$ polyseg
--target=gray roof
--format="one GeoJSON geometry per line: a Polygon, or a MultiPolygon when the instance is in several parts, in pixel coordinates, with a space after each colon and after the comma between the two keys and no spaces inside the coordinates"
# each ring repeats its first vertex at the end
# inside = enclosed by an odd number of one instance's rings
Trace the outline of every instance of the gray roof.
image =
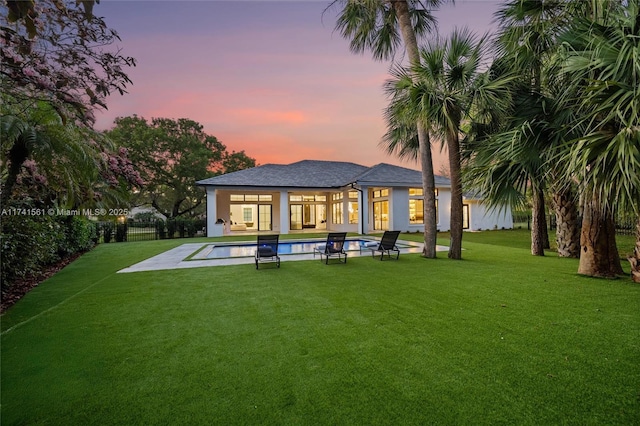
{"type": "MultiPolygon", "coordinates": [[[[372,167],[368,167],[348,162],[304,160],[289,165],[269,164],[230,173],[198,181],[198,185],[256,187],[330,188],[337,188],[346,186],[352,183],[370,186],[411,186],[422,187],[422,172],[415,170],[383,163],[372,167]]],[[[450,186],[450,181],[446,178],[436,175],[436,186],[450,186]]]]}
{"type": "MultiPolygon", "coordinates": [[[[373,186],[375,185],[382,186],[382,185],[391,187],[395,186],[402,187],[411,186],[422,187],[422,172],[415,170],[384,163],[380,163],[370,168],[356,178],[357,183],[361,185],[373,186]]],[[[450,180],[441,176],[435,176],[435,187],[450,186],[450,180]]]]}

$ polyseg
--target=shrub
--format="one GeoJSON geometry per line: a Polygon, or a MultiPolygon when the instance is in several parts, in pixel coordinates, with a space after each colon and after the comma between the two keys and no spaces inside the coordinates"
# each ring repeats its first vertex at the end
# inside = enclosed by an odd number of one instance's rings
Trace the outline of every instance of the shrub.
{"type": "Polygon", "coordinates": [[[85,251],[93,247],[97,238],[96,225],[84,217],[76,216],[69,216],[64,218],[60,219],[60,223],[63,227],[65,235],[64,239],[61,243],[58,251],[62,257],[85,251]]]}
{"type": "Polygon", "coordinates": [[[176,220],[174,219],[168,219],[166,224],[167,226],[167,232],[168,238],[173,239],[176,231],[176,220]]]}
{"type": "Polygon", "coordinates": [[[158,220],[156,223],[156,231],[160,239],[165,239],[166,237],[166,226],[164,221],[162,220],[158,220]]]}
{"type": "Polygon", "coordinates": [[[143,212],[135,214],[133,219],[138,222],[145,222],[143,223],[153,222],[157,220],[159,218],[152,212],[143,212]]]}
{"type": "Polygon", "coordinates": [[[111,240],[113,236],[114,224],[110,222],[103,222],[102,224],[103,238],[104,243],[109,243],[111,240]]]}
{"type": "Polygon", "coordinates": [[[127,241],[127,232],[128,228],[126,223],[120,223],[116,225],[116,231],[115,238],[116,242],[123,242],[127,241]]]}
{"type": "Polygon", "coordinates": [[[184,238],[186,236],[186,232],[188,219],[182,219],[178,221],[176,221],[179,235],[180,238],[184,238]]]}
{"type": "Polygon", "coordinates": [[[64,229],[53,217],[46,216],[3,216],[2,221],[1,249],[0,253],[2,268],[1,267],[2,288],[8,288],[14,280],[37,272],[41,267],[59,261],[59,248],[66,238],[64,229]]]}

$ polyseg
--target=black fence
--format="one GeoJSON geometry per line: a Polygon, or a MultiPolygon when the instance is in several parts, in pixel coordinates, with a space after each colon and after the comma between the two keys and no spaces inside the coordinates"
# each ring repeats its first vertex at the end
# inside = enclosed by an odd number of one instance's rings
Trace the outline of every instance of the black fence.
{"type": "Polygon", "coordinates": [[[200,236],[206,236],[206,219],[187,219],[176,219],[144,221],[129,220],[121,221],[103,221],[97,223],[97,228],[98,242],[102,243],[155,240],[181,238],[190,238],[200,236]]]}
{"type": "MultiPolygon", "coordinates": [[[[635,235],[636,229],[637,219],[629,217],[622,217],[622,216],[616,219],[616,235],[635,235]]],[[[528,214],[522,214],[514,213],[513,216],[514,229],[531,229],[532,217],[528,214]]],[[[547,223],[548,229],[552,230],[556,229],[556,216],[553,214],[547,216],[547,223]]]]}

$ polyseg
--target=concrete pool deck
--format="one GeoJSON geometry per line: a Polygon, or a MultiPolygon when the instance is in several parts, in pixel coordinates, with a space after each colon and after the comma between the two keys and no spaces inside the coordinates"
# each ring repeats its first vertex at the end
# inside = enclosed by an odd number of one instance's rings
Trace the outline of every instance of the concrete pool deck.
{"type": "MultiPolygon", "coordinates": [[[[203,267],[237,265],[244,264],[254,264],[254,257],[242,257],[200,260],[184,260],[203,247],[212,243],[208,242],[206,243],[187,243],[145,260],[118,271],[118,273],[125,273],[149,271],[164,270],[182,269],[203,267]]],[[[281,259],[282,263],[292,261],[311,260],[315,259],[319,261],[319,257],[315,256],[311,253],[295,254],[281,255],[281,259]]],[[[400,247],[400,254],[422,253],[423,244],[415,242],[398,240],[398,243],[409,245],[411,247],[400,247]]],[[[370,250],[361,251],[348,251],[348,257],[371,256],[370,250]]],[[[447,251],[449,247],[441,246],[437,246],[437,251],[447,251]]],[[[235,242],[238,244],[255,244],[255,241],[247,241],[245,242],[235,242]]]]}

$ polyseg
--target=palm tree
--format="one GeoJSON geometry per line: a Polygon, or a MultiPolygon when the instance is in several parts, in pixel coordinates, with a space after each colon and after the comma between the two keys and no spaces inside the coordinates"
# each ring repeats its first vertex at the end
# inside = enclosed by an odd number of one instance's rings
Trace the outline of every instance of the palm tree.
{"type": "MultiPolygon", "coordinates": [[[[526,150],[519,150],[534,156],[526,159],[528,164],[523,164],[532,194],[532,255],[544,255],[544,249],[549,247],[549,239],[547,231],[545,200],[545,192],[549,186],[555,189],[565,189],[570,187],[563,182],[558,182],[552,178],[561,174],[553,171],[554,164],[545,161],[550,151],[565,134],[560,131],[563,123],[553,123],[553,116],[548,110],[550,102],[554,102],[550,87],[545,84],[548,77],[547,63],[558,47],[557,38],[559,32],[567,22],[567,2],[555,0],[511,0],[495,15],[501,25],[498,37],[499,54],[503,62],[509,63],[511,71],[519,75],[522,83],[518,89],[521,104],[513,110],[520,115],[514,115],[513,126],[507,132],[520,132],[517,138],[527,146],[526,150]]],[[[565,221],[564,213],[570,216],[576,210],[569,206],[573,201],[569,193],[563,191],[554,198],[557,216],[560,220],[560,229],[565,231],[558,234],[561,247],[576,245],[564,240],[565,236],[571,240],[572,233],[568,224],[576,224],[572,219],[565,221]]],[[[513,167],[518,167],[517,163],[512,163],[513,167]]]]}
{"type": "MultiPolygon", "coordinates": [[[[462,132],[461,128],[464,121],[474,119],[480,120],[479,112],[484,116],[489,104],[494,108],[504,104],[509,97],[506,91],[506,80],[499,81],[486,79],[480,72],[483,54],[484,38],[478,41],[474,35],[466,29],[454,31],[448,40],[438,39],[429,43],[421,52],[421,63],[409,69],[397,68],[393,72],[394,78],[388,81],[386,87],[392,101],[386,112],[389,128],[386,137],[388,152],[400,148],[402,154],[406,144],[398,143],[397,137],[403,137],[401,122],[405,120],[407,116],[430,123],[430,131],[446,143],[448,149],[451,184],[451,236],[449,258],[460,259],[462,254],[463,212],[460,137],[462,132]],[[397,118],[405,115],[404,120],[397,118]]],[[[410,139],[407,148],[415,146],[410,139]]]]}
{"type": "Polygon", "coordinates": [[[49,103],[41,102],[33,106],[25,106],[21,109],[4,106],[0,120],[0,138],[3,142],[0,157],[2,168],[2,204],[5,205],[28,194],[42,207],[55,205],[62,208],[97,207],[121,205],[128,194],[127,187],[120,185],[125,181],[131,181],[128,170],[122,170],[122,162],[127,160],[114,152],[111,142],[100,134],[90,129],[76,126],[72,123],[64,123],[58,112],[49,103]],[[17,185],[19,179],[31,174],[33,181],[17,185]]]}
{"type": "Polygon", "coordinates": [[[24,163],[35,152],[43,152],[45,156],[47,152],[58,150],[65,146],[65,141],[57,137],[52,137],[52,129],[62,126],[62,120],[55,110],[46,104],[41,103],[36,105],[36,109],[28,109],[28,117],[21,117],[17,114],[1,114],[0,119],[0,134],[3,140],[2,163],[7,169],[2,173],[4,175],[1,200],[4,206],[12,197],[13,191],[24,163]]]}
{"type": "Polygon", "coordinates": [[[580,179],[584,204],[584,215],[581,236],[581,251],[579,273],[591,276],[611,277],[622,273],[615,237],[614,219],[616,211],[633,212],[638,218],[636,248],[631,259],[633,280],[640,281],[640,167],[640,127],[637,120],[640,115],[640,63],[637,59],[637,53],[640,49],[640,5],[636,2],[610,3],[577,17],[563,39],[567,48],[562,70],[568,81],[572,82],[565,99],[566,104],[576,104],[587,132],[567,148],[565,158],[568,164],[568,174],[580,179]]]}
{"type": "MultiPolygon", "coordinates": [[[[403,42],[410,65],[419,65],[420,59],[417,40],[431,31],[435,24],[435,20],[429,9],[438,6],[445,0],[334,0],[329,7],[338,4],[343,6],[338,16],[336,28],[343,37],[350,40],[350,47],[353,52],[360,53],[370,50],[376,60],[390,59],[403,42]]],[[[422,174],[424,199],[425,219],[423,257],[436,258],[436,246],[437,228],[434,172],[430,141],[425,122],[418,120],[415,124],[422,174]]]]}

